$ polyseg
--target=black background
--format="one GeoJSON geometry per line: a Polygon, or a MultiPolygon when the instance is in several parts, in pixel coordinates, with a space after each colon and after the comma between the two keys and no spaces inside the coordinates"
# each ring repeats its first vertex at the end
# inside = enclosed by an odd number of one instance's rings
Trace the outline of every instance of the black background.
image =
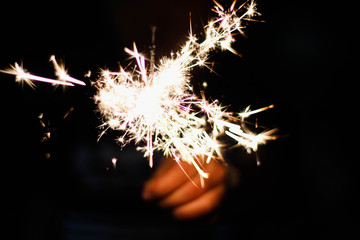
{"type": "MultiPolygon", "coordinates": [[[[353,32],[351,16],[343,11],[347,7],[324,1],[309,2],[299,1],[258,1],[259,19],[265,21],[248,23],[245,36],[237,35],[234,47],[243,57],[224,52],[213,53],[215,75],[204,68],[193,70],[194,87],[200,86],[203,81],[208,81],[207,96],[219,100],[233,111],[241,111],[250,104],[253,109],[275,103],[275,108],[257,116],[260,124],[279,128],[281,137],[260,149],[259,156],[263,164],[257,168],[254,155],[247,155],[240,149],[229,152],[229,159],[242,170],[241,185],[230,191],[222,207],[220,220],[209,229],[201,222],[181,223],[171,220],[169,214],[141,200],[141,186],[151,171],[139,153],[133,153],[130,146],[122,151],[114,141],[116,133],[109,133],[96,144],[99,122],[91,96],[96,92],[84,74],[91,70],[94,76],[103,68],[118,69],[119,62],[125,66],[129,61],[123,50],[135,41],[140,51],[148,55],[151,36],[150,25],[157,25],[156,41],[158,57],[168,55],[184,43],[189,30],[189,11],[191,15],[193,31],[200,35],[204,24],[215,14],[210,11],[213,1],[146,1],[74,1],[4,2],[0,8],[1,36],[0,68],[6,68],[11,64],[23,61],[24,67],[31,72],[45,76],[53,76],[53,71],[48,59],[53,54],[64,61],[71,76],[86,81],[87,87],[78,86],[66,89],[38,83],[36,89],[16,84],[13,76],[1,74],[1,95],[2,157],[1,166],[2,216],[9,239],[112,239],[177,237],[182,238],[206,233],[216,239],[261,239],[267,237],[294,239],[313,237],[321,239],[333,236],[350,236],[358,227],[354,196],[355,192],[356,158],[352,153],[356,147],[357,111],[356,76],[350,73],[353,68],[350,59],[354,55],[351,45],[353,32]],[[40,124],[39,113],[52,132],[50,141],[40,142],[46,131],[40,124]],[[119,157],[119,166],[114,170],[111,164],[111,157],[119,157]],[[74,109],[66,119],[62,118],[70,108],[74,109]],[[133,164],[127,163],[127,159],[141,159],[133,164]],[[44,156],[50,152],[50,159],[44,156]]],[[[230,6],[231,1],[218,1],[225,5],[230,6]]]]}

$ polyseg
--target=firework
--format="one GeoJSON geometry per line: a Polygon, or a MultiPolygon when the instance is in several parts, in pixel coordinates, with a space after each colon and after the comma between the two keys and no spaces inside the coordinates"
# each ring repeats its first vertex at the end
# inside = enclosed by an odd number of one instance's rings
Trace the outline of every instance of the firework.
{"type": "Polygon", "coordinates": [[[149,165],[153,166],[153,151],[162,151],[165,156],[172,156],[181,167],[180,161],[185,161],[193,165],[198,172],[203,183],[203,178],[208,178],[208,174],[203,169],[203,165],[214,159],[224,160],[221,153],[221,145],[218,140],[219,135],[225,134],[250,151],[257,151],[259,145],[275,138],[272,134],[275,130],[266,131],[256,135],[243,126],[244,118],[274,106],[251,111],[247,108],[242,114],[229,112],[216,101],[208,102],[204,96],[200,98],[194,93],[190,84],[191,75],[190,70],[197,66],[208,66],[209,53],[215,49],[227,50],[237,54],[230,44],[234,41],[233,36],[235,32],[243,33],[244,26],[243,21],[248,21],[257,14],[256,5],[253,1],[247,2],[236,9],[236,0],[227,11],[216,0],[213,11],[219,14],[217,18],[209,22],[205,28],[204,40],[200,42],[191,30],[187,41],[179,51],[169,57],[164,57],[156,64],[147,69],[145,57],[139,53],[134,42],[133,51],[127,48],[124,50],[135,59],[136,63],[134,67],[126,69],[120,68],[120,72],[103,71],[96,83],[98,90],[95,99],[103,119],[103,134],[109,129],[118,130],[122,133],[117,140],[123,145],[133,141],[138,145],[138,150],[143,151],[145,157],[149,158],[149,165]]]}

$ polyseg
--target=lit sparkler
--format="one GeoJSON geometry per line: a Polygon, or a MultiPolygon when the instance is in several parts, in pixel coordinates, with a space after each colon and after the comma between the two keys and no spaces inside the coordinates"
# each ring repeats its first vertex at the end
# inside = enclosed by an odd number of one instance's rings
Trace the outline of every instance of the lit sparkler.
{"type": "Polygon", "coordinates": [[[223,160],[218,139],[221,134],[225,134],[250,151],[257,151],[259,145],[275,138],[272,134],[276,130],[270,130],[259,134],[255,134],[242,127],[243,121],[248,116],[272,107],[272,106],[252,111],[248,109],[239,114],[228,112],[216,101],[210,103],[204,97],[200,98],[194,93],[190,84],[190,70],[197,66],[207,66],[210,52],[217,48],[238,54],[231,46],[234,32],[243,32],[243,21],[249,20],[257,14],[255,1],[248,1],[236,9],[236,0],[227,11],[218,3],[214,1],[216,5],[213,10],[218,14],[218,18],[209,22],[205,29],[205,37],[202,42],[190,31],[189,38],[180,51],[170,57],[163,57],[158,64],[150,67],[151,71],[147,70],[145,57],[138,52],[135,43],[132,50],[126,48],[125,51],[136,59],[136,64],[130,71],[120,68],[119,72],[102,71],[101,76],[96,83],[98,90],[95,99],[104,122],[102,126],[104,130],[102,134],[108,129],[119,130],[123,133],[117,140],[123,145],[133,141],[137,144],[145,143],[138,147],[149,160],[149,165],[153,166],[153,151],[163,151],[165,156],[172,156],[180,166],[180,161],[185,161],[193,165],[198,172],[203,182],[203,178],[208,178],[208,174],[203,169],[203,165],[213,159],[223,160]]]}
{"type": "MultiPolygon", "coordinates": [[[[236,9],[236,0],[232,4],[228,10],[214,0],[215,4],[213,11],[218,14],[217,18],[209,22],[205,28],[204,40],[200,41],[190,30],[189,38],[178,53],[162,58],[158,64],[154,64],[154,52],[152,51],[150,69],[147,68],[145,57],[139,53],[134,42],[133,51],[127,48],[124,50],[136,60],[136,65],[128,71],[120,67],[120,72],[102,71],[100,77],[95,83],[98,92],[94,98],[104,121],[101,125],[104,129],[100,137],[109,129],[120,130],[123,134],[117,139],[123,146],[132,141],[139,145],[138,150],[143,151],[145,157],[149,158],[149,165],[153,166],[153,151],[162,151],[164,155],[173,157],[182,169],[181,161],[185,161],[193,165],[199,173],[202,185],[209,174],[204,171],[203,165],[214,159],[223,160],[221,152],[221,145],[218,140],[219,136],[224,134],[235,140],[239,146],[243,146],[249,151],[257,151],[258,146],[276,138],[273,134],[275,129],[256,134],[244,127],[244,119],[251,115],[273,107],[273,105],[252,111],[248,108],[243,113],[235,113],[229,112],[216,101],[208,102],[204,96],[200,98],[194,93],[190,81],[191,77],[190,70],[197,66],[205,66],[210,68],[208,61],[210,52],[215,49],[227,50],[239,54],[230,46],[234,41],[233,36],[235,32],[243,34],[243,21],[251,21],[254,16],[258,15],[255,2],[249,0],[236,9]]],[[[18,82],[25,82],[34,88],[34,81],[40,81],[58,85],[74,86],[74,84],[85,85],[85,83],[68,75],[63,65],[59,65],[53,55],[50,60],[53,64],[57,80],[41,77],[28,73],[18,63],[0,72],[15,75],[18,82]]],[[[116,159],[112,160],[115,168],[116,159]]]]}

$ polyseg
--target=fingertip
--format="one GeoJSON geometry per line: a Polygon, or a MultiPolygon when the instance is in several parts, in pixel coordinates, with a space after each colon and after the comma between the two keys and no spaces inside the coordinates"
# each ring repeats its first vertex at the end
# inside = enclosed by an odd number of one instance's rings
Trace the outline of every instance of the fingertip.
{"type": "Polygon", "coordinates": [[[218,207],[222,200],[225,192],[225,185],[220,185],[210,190],[203,195],[193,201],[175,208],[172,213],[175,219],[182,220],[188,220],[198,218],[208,214],[215,210],[218,207]]]}
{"type": "Polygon", "coordinates": [[[150,201],[154,199],[154,194],[150,191],[145,190],[142,192],[142,196],[143,200],[148,201],[150,201]]]}
{"type": "Polygon", "coordinates": [[[146,182],[145,182],[142,193],[142,196],[143,200],[148,201],[150,201],[154,199],[155,197],[153,189],[153,182],[154,181],[150,180],[146,182]]]}

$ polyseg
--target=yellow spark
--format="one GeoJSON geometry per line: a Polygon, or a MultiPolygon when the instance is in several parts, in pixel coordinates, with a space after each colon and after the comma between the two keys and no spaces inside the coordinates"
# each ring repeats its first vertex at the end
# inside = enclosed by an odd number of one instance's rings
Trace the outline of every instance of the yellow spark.
{"type": "Polygon", "coordinates": [[[254,110],[250,111],[250,105],[244,112],[237,114],[242,118],[246,118],[250,116],[251,115],[267,110],[271,108],[274,108],[274,105],[269,105],[269,106],[254,110]]]}

